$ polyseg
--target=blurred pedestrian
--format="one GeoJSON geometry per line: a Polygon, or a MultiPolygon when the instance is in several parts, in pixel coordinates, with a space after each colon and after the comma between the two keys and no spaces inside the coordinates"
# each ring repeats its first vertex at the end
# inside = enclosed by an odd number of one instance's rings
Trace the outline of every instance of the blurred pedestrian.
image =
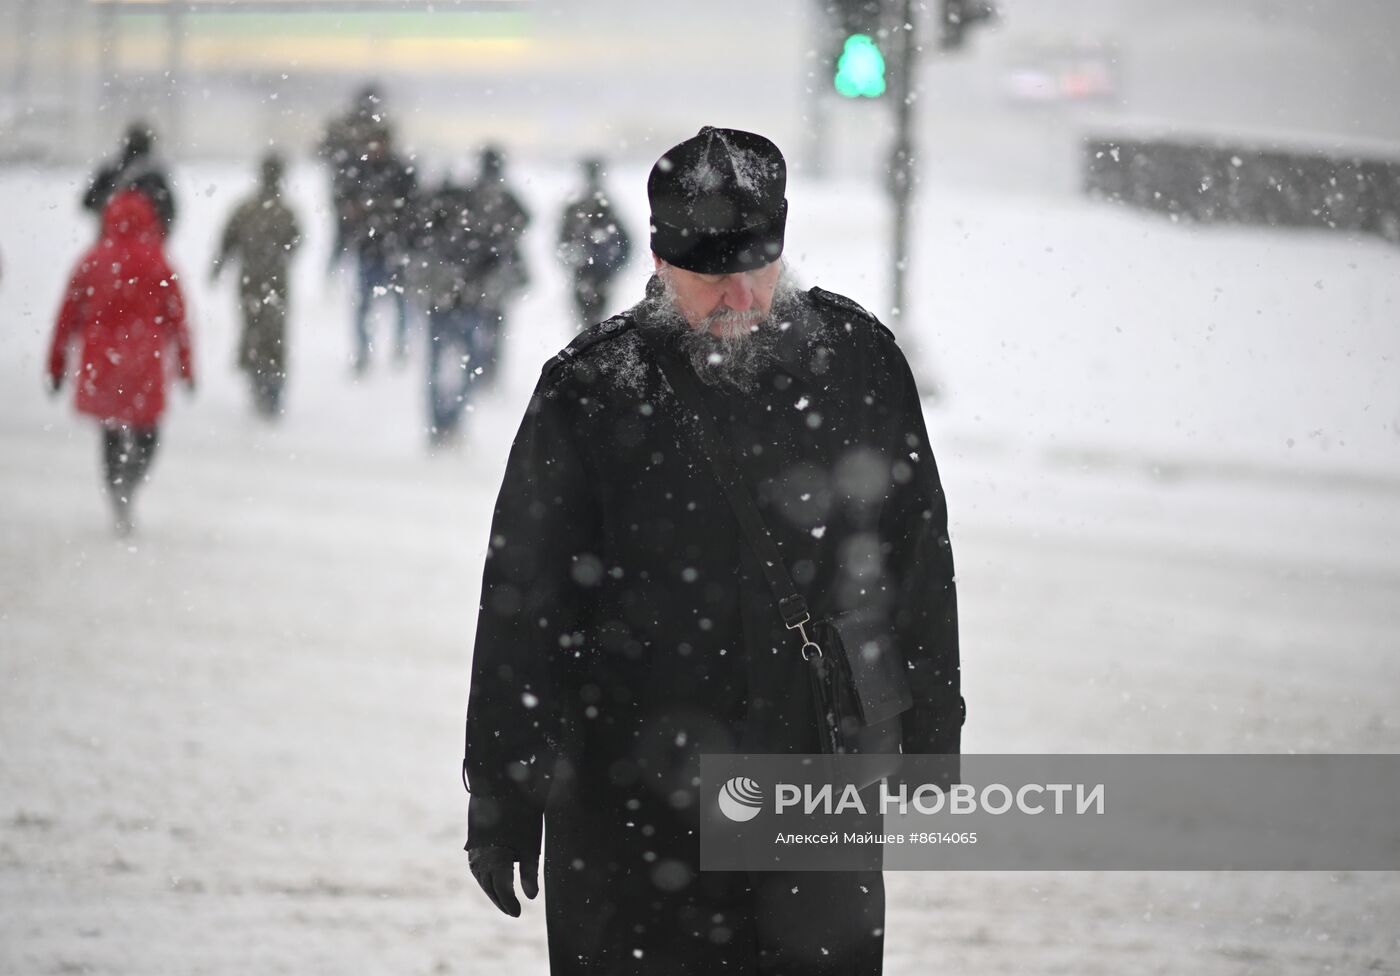
{"type": "Polygon", "coordinates": [[[617,216],[602,183],[603,164],[601,159],[589,158],[582,161],[585,184],[582,195],[566,204],[563,211],[558,239],[558,252],[561,262],[572,276],[574,300],[581,328],[600,321],[606,308],[612,281],[624,266],[630,253],[631,239],[617,216]]]}
{"type": "Polygon", "coordinates": [[[155,207],[143,192],[130,188],[116,192],[103,212],[101,234],[96,244],[84,255],[70,279],[54,333],[49,358],[49,387],[56,395],[65,379],[69,344],[77,340],[81,347],[76,378],[76,409],[97,419],[101,425],[105,482],[119,535],[129,535],[133,529],[132,506],[137,487],[146,481],[158,441],[167,374],[177,372],[192,392],[195,383],[185,308],[179,283],[162,250],[163,236],[155,207]]]}
{"type": "Polygon", "coordinates": [[[116,158],[100,167],[93,175],[82,199],[82,207],[98,215],[103,214],[109,201],[120,190],[134,188],[146,195],[157,213],[162,234],[168,235],[176,215],[176,206],[164,165],[155,156],[155,133],[147,123],[137,121],[131,124],[126,130],[120,152],[116,158]]]}
{"type": "Polygon", "coordinates": [[[499,258],[491,249],[491,237],[477,213],[478,198],[472,189],[447,178],[420,206],[420,224],[409,269],[410,290],[425,313],[428,330],[428,346],[426,384],[430,446],[436,448],[450,444],[457,435],[462,416],[484,372],[490,334],[486,319],[496,311],[487,307],[481,282],[489,277],[499,258]]]}
{"type": "Polygon", "coordinates": [[[209,274],[212,283],[230,260],[239,265],[239,302],[243,321],[237,363],[250,380],[255,410],[263,417],[274,418],[280,413],[286,374],[286,323],[289,294],[289,261],[302,240],[296,217],[282,199],[283,158],[271,152],[261,161],[259,190],[236,206],[222,233],[220,247],[209,274]]]}
{"type": "Polygon", "coordinates": [[[335,221],[335,234],[328,267],[333,270],[348,253],[353,242],[353,202],[360,177],[360,168],[373,142],[391,142],[392,132],[385,118],[381,92],[376,84],[368,84],[358,92],[351,108],[344,114],[331,119],[317,147],[317,154],[330,168],[332,203],[335,221]]]}
{"type": "Polygon", "coordinates": [[[407,350],[408,313],[404,294],[403,271],[408,259],[410,240],[414,230],[416,182],[413,168],[395,152],[387,130],[371,141],[355,173],[355,184],[349,188],[346,209],[353,249],[358,262],[356,300],[354,315],[355,340],[354,373],[361,376],[367,369],[373,345],[369,332],[369,317],[375,298],[388,296],[397,314],[393,352],[396,363],[406,362],[407,350]]]}
{"type": "Polygon", "coordinates": [[[473,200],[472,207],[474,232],[492,258],[479,267],[473,287],[478,289],[485,317],[479,346],[484,357],[482,381],[489,386],[495,379],[495,367],[500,361],[506,327],[506,307],[527,287],[530,277],[521,246],[524,232],[532,217],[508,185],[505,174],[505,155],[499,147],[487,146],[480,153],[478,179],[472,187],[473,200]]]}

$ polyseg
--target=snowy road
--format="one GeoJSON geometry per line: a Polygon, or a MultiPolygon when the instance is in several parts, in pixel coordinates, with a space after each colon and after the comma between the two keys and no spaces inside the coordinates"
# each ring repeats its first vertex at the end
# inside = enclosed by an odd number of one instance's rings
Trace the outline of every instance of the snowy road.
{"type": "MultiPolygon", "coordinates": [[[[470,881],[461,847],[464,803],[457,771],[471,632],[490,507],[508,443],[538,362],[567,338],[562,291],[537,243],[538,292],[526,303],[502,389],[479,404],[468,448],[437,458],[423,452],[418,365],[349,382],[343,294],[319,280],[317,242],[303,264],[289,418],[274,430],[253,421],[232,370],[231,296],[199,286],[214,222],[245,179],[229,169],[190,176],[175,260],[191,282],[203,386],[194,401],[178,393],[133,544],[111,538],[97,485],[96,433],[40,392],[40,361],[59,287],[82,236],[64,177],[0,177],[0,200],[35,240],[5,230],[0,341],[0,973],[543,973],[546,964],[540,906],[515,921],[495,913],[470,881]]],[[[1162,222],[1071,210],[1028,222],[1061,228],[1063,240],[1017,248],[1005,274],[1022,267],[1028,292],[1069,295],[1089,258],[1035,258],[1092,238],[1101,257],[1134,244],[1126,264],[1171,266],[1180,285],[1172,309],[1135,318],[1144,335],[1108,366],[1078,358],[1061,309],[1042,310],[1055,342],[1006,344],[1017,298],[980,286],[965,267],[928,303],[945,323],[977,318],[980,332],[959,337],[949,324],[919,340],[950,350],[939,362],[955,395],[928,414],[953,511],[963,617],[968,751],[1400,752],[1400,484],[1394,424],[1396,257],[1366,244],[1234,234],[1203,242],[1162,222]],[[1301,309],[1339,279],[1342,345],[1233,335],[1238,355],[1266,360],[1253,380],[1229,386],[1226,366],[1157,326],[1210,317],[1224,254],[1240,306],[1301,309]],[[1192,420],[1232,417],[1183,442],[1163,404],[1191,399],[1192,420]],[[1071,393],[1093,378],[1112,437],[1071,393]],[[1283,447],[1273,432],[1309,425],[1330,435],[1283,447]],[[977,398],[976,385],[1009,370],[1005,396],[977,398]],[[1301,408],[1286,394],[1307,382],[1324,388],[1301,408]],[[1178,368],[1149,369],[1174,347],[1178,368]]],[[[890,874],[887,973],[1400,973],[1400,879],[1392,874],[890,874]]],[[[850,227],[823,211],[803,224],[815,244],[799,258],[810,279],[827,285],[850,227]]],[[[960,203],[985,242],[1023,217],[976,201],[960,203]]],[[[565,183],[542,173],[527,186],[541,214],[564,196],[565,183]]],[[[875,272],[857,266],[839,287],[856,292],[875,272]]],[[[1089,311],[1086,329],[1113,331],[1112,316],[1089,311]]],[[[1101,290],[1112,288],[1116,268],[1097,267],[1101,290]]]]}

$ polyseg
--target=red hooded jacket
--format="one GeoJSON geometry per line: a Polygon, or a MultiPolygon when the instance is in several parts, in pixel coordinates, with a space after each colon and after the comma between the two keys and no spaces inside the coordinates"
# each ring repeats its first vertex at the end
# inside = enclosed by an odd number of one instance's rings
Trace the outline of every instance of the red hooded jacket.
{"type": "Polygon", "coordinates": [[[162,235],[157,212],[143,193],[129,189],[114,196],[104,209],[100,239],[83,257],[69,283],[52,342],[49,361],[49,375],[57,388],[65,375],[68,346],[75,339],[82,341],[76,400],[76,408],[99,419],[142,427],[155,427],[164,409],[166,374],[175,369],[191,384],[194,379],[182,291],[161,249],[162,235]]]}

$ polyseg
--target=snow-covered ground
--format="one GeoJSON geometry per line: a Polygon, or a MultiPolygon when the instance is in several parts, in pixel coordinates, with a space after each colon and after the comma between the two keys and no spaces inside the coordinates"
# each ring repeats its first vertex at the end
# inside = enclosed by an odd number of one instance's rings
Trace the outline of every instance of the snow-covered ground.
{"type": "MultiPolygon", "coordinates": [[[[251,181],[244,169],[208,166],[179,170],[180,223],[170,250],[190,293],[202,386],[194,399],[176,392],[135,540],[114,540],[98,485],[96,432],[42,392],[42,361],[62,281],[92,230],[76,210],[79,173],[0,172],[0,816],[0,973],[541,973],[546,965],[540,905],[513,921],[492,910],[466,873],[459,757],[473,621],[489,515],[507,447],[540,363],[574,331],[548,241],[572,174],[522,166],[519,177],[537,219],[531,244],[536,286],[515,317],[501,387],[480,402],[461,450],[433,457],[424,450],[421,334],[403,371],[379,359],[364,382],[351,382],[347,285],[324,277],[327,222],[319,173],[296,170],[292,195],[312,236],[298,267],[289,414],[274,428],[252,419],[234,360],[233,296],[203,282],[218,223],[251,181]]],[[[968,751],[1398,751],[1400,677],[1400,253],[1372,241],[1232,229],[1194,229],[1090,205],[998,198],[931,186],[923,196],[906,345],[943,392],[928,414],[952,509],[962,608],[968,751]]],[[[1400,880],[1392,874],[904,874],[889,874],[888,973],[1283,973],[1400,972],[1400,880]]],[[[883,308],[885,205],[865,186],[794,183],[788,253],[804,279],[883,308]]],[[[612,181],[637,233],[644,225],[643,171],[623,170],[612,181]]],[[[617,302],[637,295],[646,268],[635,261],[617,302]]]]}

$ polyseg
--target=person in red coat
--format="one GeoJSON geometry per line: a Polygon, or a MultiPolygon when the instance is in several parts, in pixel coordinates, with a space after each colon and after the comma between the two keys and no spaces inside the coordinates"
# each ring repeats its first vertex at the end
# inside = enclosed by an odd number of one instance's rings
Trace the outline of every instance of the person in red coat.
{"type": "Polygon", "coordinates": [[[48,367],[51,392],[58,393],[66,376],[69,347],[76,341],[81,344],[76,381],[76,409],[97,419],[102,425],[105,481],[115,514],[118,534],[127,535],[132,531],[131,507],[136,487],[144,482],[158,442],[158,427],[165,405],[166,376],[176,371],[192,392],[194,387],[191,347],[180,286],[162,250],[163,235],[158,214],[147,196],[130,188],[114,195],[103,211],[101,234],[96,244],[82,257],[68,284],[52,342],[48,367]]]}

